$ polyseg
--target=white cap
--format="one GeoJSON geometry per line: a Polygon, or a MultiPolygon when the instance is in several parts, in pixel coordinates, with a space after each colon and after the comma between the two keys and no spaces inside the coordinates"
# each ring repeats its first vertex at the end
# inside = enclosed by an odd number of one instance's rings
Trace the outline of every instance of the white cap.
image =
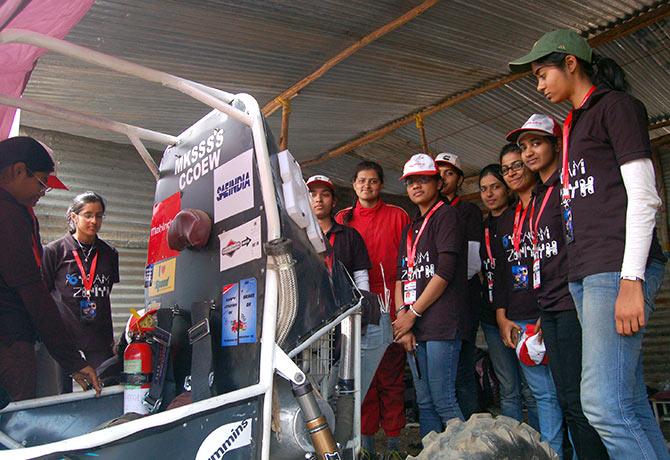
{"type": "Polygon", "coordinates": [[[324,185],[332,190],[334,190],[335,189],[333,184],[331,180],[326,176],[322,175],[314,175],[309,178],[306,183],[307,187],[310,188],[310,186],[315,185],[324,185]]]}
{"type": "Polygon", "coordinates": [[[528,366],[546,365],[548,361],[546,354],[546,348],[544,342],[541,338],[540,334],[536,333],[534,329],[534,324],[528,324],[516,347],[517,356],[522,363],[528,366]]]}
{"type": "Polygon", "coordinates": [[[463,175],[463,171],[461,165],[460,159],[459,159],[458,155],[451,153],[444,152],[438,154],[435,158],[435,163],[447,163],[451,165],[455,168],[463,175]]]}
{"type": "Polygon", "coordinates": [[[434,160],[428,155],[421,153],[412,156],[405,164],[403,170],[403,174],[400,180],[404,180],[407,177],[413,175],[434,175],[439,173],[434,160]]]}
{"type": "Polygon", "coordinates": [[[515,129],[507,134],[506,139],[511,142],[519,142],[522,135],[529,134],[534,134],[542,136],[551,136],[559,138],[562,136],[562,130],[560,125],[552,117],[542,114],[533,114],[524,124],[521,128],[515,129]]]}

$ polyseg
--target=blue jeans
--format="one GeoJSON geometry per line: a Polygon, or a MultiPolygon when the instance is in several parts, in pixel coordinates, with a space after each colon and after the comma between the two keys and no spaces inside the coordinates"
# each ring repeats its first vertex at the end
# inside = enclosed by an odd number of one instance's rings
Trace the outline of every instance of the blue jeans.
{"type": "Polygon", "coordinates": [[[366,327],[365,334],[361,336],[361,401],[363,401],[382,358],[392,340],[392,328],[389,313],[382,312],[379,325],[369,324],[366,327]]]}
{"type": "Polygon", "coordinates": [[[433,431],[441,433],[449,420],[453,418],[464,420],[456,397],[455,383],[461,345],[461,340],[446,340],[444,341],[427,341],[417,342],[417,348],[414,354],[408,353],[407,359],[411,368],[416,393],[417,403],[419,410],[420,438],[433,431]]]}
{"type": "MultiPolygon", "coordinates": [[[[546,441],[558,454],[563,459],[563,453],[562,445],[563,439],[563,414],[558,399],[554,382],[548,365],[527,366],[521,363],[521,368],[535,400],[536,401],[541,435],[543,441],[546,441]]],[[[524,331],[527,324],[535,324],[536,321],[515,321],[524,331]]]]}
{"type": "Polygon", "coordinates": [[[528,411],[528,424],[539,433],[540,429],[535,401],[526,383],[520,367],[521,365],[518,360],[514,350],[505,346],[501,339],[498,327],[493,325],[482,322],[481,326],[485,336],[492,365],[500,386],[500,403],[502,415],[510,417],[523,422],[523,412],[522,397],[528,411]]]}
{"type": "MultiPolygon", "coordinates": [[[[615,303],[619,290],[620,272],[607,272],[588,276],[579,281],[570,283],[569,288],[575,303],[583,331],[581,401],[584,412],[590,423],[599,433],[612,459],[627,459],[666,460],[670,459],[663,436],[653,416],[647,397],[642,364],[642,342],[644,329],[632,336],[627,337],[617,334],[614,317],[615,303]]],[[[644,283],[645,317],[647,323],[654,309],[654,301],[663,279],[664,264],[653,260],[646,270],[644,283]]]]}

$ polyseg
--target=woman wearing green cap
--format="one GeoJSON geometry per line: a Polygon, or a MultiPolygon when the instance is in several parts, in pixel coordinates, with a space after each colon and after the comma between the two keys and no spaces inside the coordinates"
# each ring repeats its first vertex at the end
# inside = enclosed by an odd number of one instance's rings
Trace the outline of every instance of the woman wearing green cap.
{"type": "Polygon", "coordinates": [[[648,121],[645,106],[626,92],[628,88],[623,70],[612,60],[595,55],[585,39],[572,30],[558,30],[545,35],[537,41],[528,55],[510,63],[512,71],[532,70],[538,82],[537,89],[552,103],[570,102],[572,109],[564,122],[560,188],[563,223],[567,245],[569,290],[574,300],[583,329],[581,399],[584,413],[602,437],[611,459],[670,459],[661,431],[655,421],[647,400],[642,367],[642,335],[654,305],[654,300],[663,278],[665,260],[655,235],[655,213],[661,202],[655,189],[655,180],[647,127],[648,121]]]}

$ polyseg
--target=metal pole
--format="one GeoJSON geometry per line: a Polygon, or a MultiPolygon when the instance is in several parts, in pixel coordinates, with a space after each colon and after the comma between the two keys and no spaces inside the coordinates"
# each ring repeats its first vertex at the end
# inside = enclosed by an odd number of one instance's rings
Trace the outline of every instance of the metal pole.
{"type": "Polygon", "coordinates": [[[280,97],[278,99],[282,107],[281,133],[280,136],[280,151],[286,150],[288,147],[288,138],[289,120],[289,116],[291,109],[290,100],[280,97]]]}

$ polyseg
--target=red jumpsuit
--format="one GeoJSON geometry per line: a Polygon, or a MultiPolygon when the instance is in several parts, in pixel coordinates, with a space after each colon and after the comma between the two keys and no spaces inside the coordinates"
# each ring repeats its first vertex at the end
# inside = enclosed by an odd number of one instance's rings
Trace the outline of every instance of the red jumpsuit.
{"type": "MultiPolygon", "coordinates": [[[[380,200],[373,208],[363,208],[358,202],[355,207],[353,217],[345,224],[344,217],[352,208],[347,208],[339,212],[335,218],[337,222],[353,227],[360,233],[366,244],[372,266],[369,272],[370,288],[372,292],[383,296],[384,286],[380,264],[382,264],[387,288],[391,291],[391,319],[395,319],[394,299],[398,253],[403,227],[410,222],[408,214],[398,206],[387,204],[380,200]]],[[[405,352],[402,346],[393,343],[387,348],[362,404],[361,431],[363,435],[372,436],[382,427],[387,437],[397,437],[405,425],[404,402],[404,382],[405,352]]]]}

